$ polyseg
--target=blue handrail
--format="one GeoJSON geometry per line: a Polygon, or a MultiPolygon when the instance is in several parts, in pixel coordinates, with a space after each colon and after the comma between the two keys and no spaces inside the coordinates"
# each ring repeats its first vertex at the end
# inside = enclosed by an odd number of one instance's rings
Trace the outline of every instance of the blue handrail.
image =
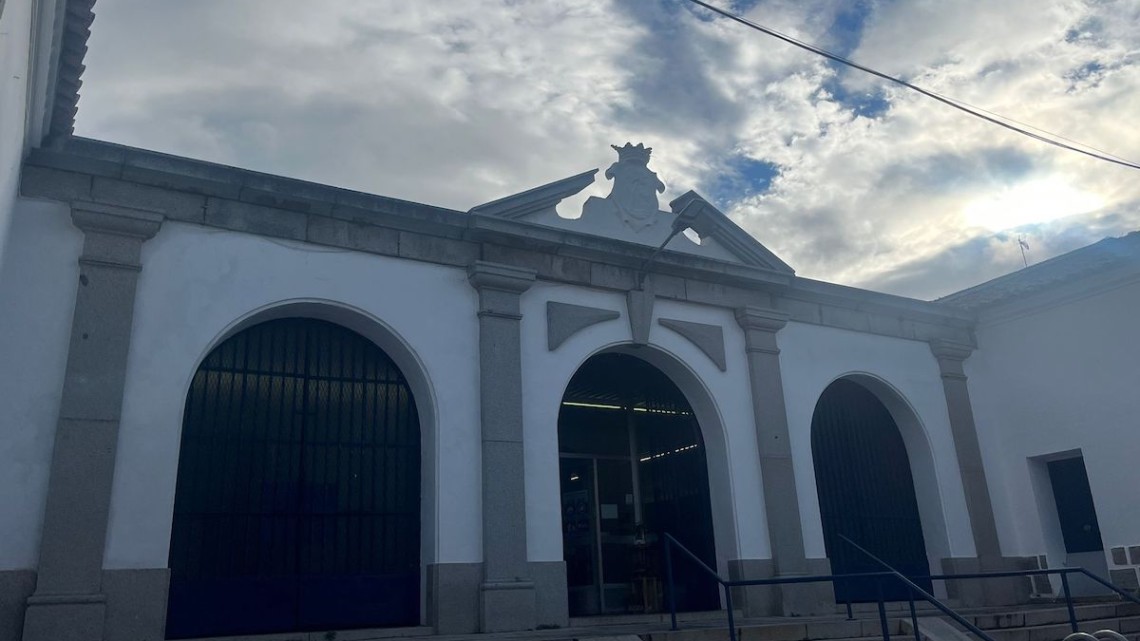
{"type": "MultiPolygon", "coordinates": [[[[888,569],[884,571],[836,575],[818,575],[745,580],[726,580],[669,533],[663,533],[667,588],[667,599],[670,611],[671,630],[678,630],[672,560],[674,546],[724,589],[730,641],[737,641],[732,593],[732,588],[825,582],[858,578],[875,578],[880,588],[882,579],[887,578],[900,581],[908,587],[911,622],[916,641],[920,641],[913,595],[918,595],[984,641],[994,641],[991,637],[918,586],[913,581],[846,537],[839,537],[888,569]]],[[[987,572],[917,576],[912,578],[945,581],[967,579],[985,579],[1034,576],[1039,575],[1060,575],[1070,626],[1074,632],[1079,629],[1068,581],[1069,574],[1082,574],[1111,590],[1124,599],[1140,605],[1140,599],[1085,569],[1085,567],[987,572]]],[[[890,632],[881,591],[878,600],[879,617],[884,641],[890,641],[890,632]]],[[[851,604],[847,603],[848,618],[852,619],[851,604]]]]}

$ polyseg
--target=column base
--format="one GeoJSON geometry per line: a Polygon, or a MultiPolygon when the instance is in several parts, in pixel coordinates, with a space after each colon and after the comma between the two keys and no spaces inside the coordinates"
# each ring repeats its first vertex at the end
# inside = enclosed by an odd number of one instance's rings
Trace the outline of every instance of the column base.
{"type": "Polygon", "coordinates": [[[561,628],[569,625],[566,565],[564,561],[538,562],[528,562],[531,577],[535,586],[536,616],[536,627],[540,629],[549,628],[561,628]]]}
{"type": "Polygon", "coordinates": [[[102,576],[102,588],[107,600],[105,623],[105,635],[108,640],[128,640],[137,641],[165,639],[165,628],[170,576],[170,569],[162,568],[146,569],[126,569],[104,570],[102,576]]]}
{"type": "MultiPolygon", "coordinates": [[[[948,597],[965,607],[1014,605],[1028,603],[1031,595],[1032,585],[1030,577],[1007,577],[983,579],[960,579],[945,582],[948,597]]],[[[1036,559],[1032,557],[996,557],[992,558],[956,557],[942,559],[943,572],[948,574],[1010,571],[1036,569],[1036,559]]]]}
{"type": "Polygon", "coordinates": [[[469,634],[478,632],[480,624],[480,588],[483,572],[482,563],[444,563],[427,565],[427,624],[433,627],[436,634],[469,634]]]}
{"type": "Polygon", "coordinates": [[[106,610],[106,600],[102,594],[79,594],[75,595],[34,595],[28,598],[24,621],[22,641],[95,641],[103,639],[106,610]]]}
{"type": "Polygon", "coordinates": [[[34,592],[36,581],[36,570],[2,570],[0,574],[0,639],[20,639],[23,628],[24,614],[28,599],[34,592]]]}
{"type": "MultiPolygon", "coordinates": [[[[831,614],[835,612],[834,592],[831,583],[827,582],[737,587],[733,592],[734,606],[742,611],[746,617],[778,616],[801,616],[831,614]]],[[[800,574],[775,574],[772,559],[746,559],[729,561],[729,577],[733,580],[767,579],[779,576],[788,577],[830,574],[830,564],[827,558],[819,559],[807,559],[807,572],[800,574]]]]}
{"type": "Polygon", "coordinates": [[[536,627],[536,609],[535,586],[532,581],[492,581],[483,583],[480,587],[480,598],[481,632],[501,632],[531,630],[536,627]]]}

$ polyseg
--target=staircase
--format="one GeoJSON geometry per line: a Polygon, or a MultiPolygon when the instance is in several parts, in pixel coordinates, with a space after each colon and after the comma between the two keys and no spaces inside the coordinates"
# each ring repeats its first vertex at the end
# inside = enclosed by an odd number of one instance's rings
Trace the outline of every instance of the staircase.
{"type": "MultiPolygon", "coordinates": [[[[876,612],[856,610],[854,621],[841,617],[749,619],[738,620],[738,640],[743,641],[873,641],[882,639],[881,626],[876,612]]],[[[1071,631],[1067,610],[1064,605],[1049,604],[959,611],[967,620],[983,630],[996,641],[1062,641],[1071,631]]],[[[1140,641],[1140,605],[1116,602],[1075,605],[1079,631],[1090,632],[1106,629],[1118,631],[1132,641],[1140,641]]],[[[685,623],[679,631],[641,631],[635,634],[643,641],[727,641],[728,629],[722,619],[717,625],[704,625],[700,622],[685,623]]],[[[920,641],[978,641],[974,636],[966,632],[938,612],[927,608],[919,608],[918,620],[920,641]]],[[[908,610],[891,607],[888,611],[888,625],[893,641],[909,641],[915,638],[908,610]]],[[[587,639],[586,634],[574,638],[587,639]]]]}

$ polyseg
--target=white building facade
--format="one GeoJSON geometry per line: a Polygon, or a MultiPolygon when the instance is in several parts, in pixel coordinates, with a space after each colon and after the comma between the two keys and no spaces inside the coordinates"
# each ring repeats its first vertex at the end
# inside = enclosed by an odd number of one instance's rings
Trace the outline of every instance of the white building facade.
{"type": "MultiPolygon", "coordinates": [[[[669,533],[726,578],[762,578],[874,571],[838,537],[853,538],[913,576],[1082,564],[1134,589],[1140,557],[1140,514],[1134,508],[1138,345],[1132,320],[1140,310],[1140,240],[1114,239],[933,303],[806,280],[699,196],[690,192],[660,211],[647,148],[626,145],[607,172],[614,193],[588,201],[579,219],[562,218],[556,206],[597,179],[594,170],[461,212],[344,190],[70,136],[78,74],[74,54],[90,19],[90,3],[7,0],[0,18],[25,38],[30,77],[15,102],[27,106],[22,145],[2,149],[17,168],[0,204],[0,399],[0,639],[159,639],[421,625],[443,634],[566,626],[572,617],[652,611],[663,607],[662,544],[669,533]]],[[[867,585],[853,581],[742,590],[737,605],[754,616],[830,612],[837,601],[874,599],[867,585]]],[[[1019,602],[1057,587],[1019,580],[933,583],[937,593],[964,605],[1019,602]]],[[[678,559],[679,605],[691,611],[724,607],[715,587],[678,559]]]]}

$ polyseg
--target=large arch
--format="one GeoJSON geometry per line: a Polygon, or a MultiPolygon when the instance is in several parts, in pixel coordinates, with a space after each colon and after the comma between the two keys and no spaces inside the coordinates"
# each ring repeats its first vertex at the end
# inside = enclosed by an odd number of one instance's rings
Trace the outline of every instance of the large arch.
{"type": "MultiPolygon", "coordinates": [[[[711,393],[699,377],[680,359],[658,347],[617,343],[602,347],[585,356],[575,368],[564,388],[563,402],[568,398],[576,377],[600,359],[610,359],[610,364],[617,365],[625,358],[641,364],[643,373],[662,377],[665,387],[672,387],[678,397],[679,411],[691,413],[691,430],[698,448],[694,453],[700,456],[699,482],[707,485],[703,490],[707,516],[693,514],[694,520],[707,519],[708,541],[693,542],[693,548],[705,547],[706,562],[723,571],[727,561],[736,555],[736,530],[724,427],[711,393]]],[[[704,597],[692,599],[697,608],[719,607],[719,597],[714,584],[704,597]]],[[[563,418],[560,414],[559,433],[563,436],[563,418]]]]}
{"type": "MultiPolygon", "coordinates": [[[[433,546],[434,400],[430,385],[414,354],[390,329],[360,311],[324,301],[303,300],[280,303],[252,312],[225,329],[205,354],[187,386],[171,548],[171,608],[167,633],[174,636],[419,624],[423,601],[422,570],[433,546]],[[209,563],[231,566],[220,573],[241,574],[259,584],[238,586],[241,592],[273,593],[272,578],[292,573],[299,578],[282,589],[294,591],[293,615],[246,626],[253,603],[244,606],[221,586],[211,587],[225,598],[205,612],[190,612],[175,600],[187,567],[205,567],[197,576],[209,575],[209,563]],[[237,552],[227,560],[216,540],[211,560],[199,517],[196,532],[185,524],[196,500],[215,520],[234,508],[243,483],[225,483],[243,478],[248,513],[264,508],[258,518],[231,519],[229,535],[237,552]],[[265,567],[240,560],[243,547],[293,551],[265,567]],[[186,461],[197,458],[193,464],[224,480],[196,484],[186,461]],[[230,625],[207,630],[216,611],[231,610],[230,625]],[[218,435],[230,430],[240,434],[227,446],[218,435]],[[358,596],[385,593],[380,599],[358,596]]],[[[289,608],[262,598],[259,604],[275,611],[289,608]]]]}
{"type": "MultiPolygon", "coordinates": [[[[895,541],[874,540],[876,536],[864,530],[862,543],[877,552],[897,555],[896,563],[909,566],[903,570],[918,575],[929,574],[931,568],[941,568],[941,560],[950,556],[946,523],[932,449],[917,412],[895,387],[880,377],[866,372],[851,372],[834,378],[819,396],[812,418],[812,458],[827,553],[836,574],[854,571],[873,571],[880,568],[851,563],[853,549],[837,539],[835,510],[846,500],[857,501],[856,495],[842,498],[824,495],[836,492],[834,480],[843,475],[843,471],[829,470],[829,466],[848,466],[846,482],[853,486],[842,490],[882,500],[889,496],[892,507],[891,517],[903,519],[894,528],[895,541]],[[863,430],[859,443],[843,441],[846,452],[820,452],[829,445],[821,440],[830,422],[832,438],[838,422],[847,424],[841,427],[863,430]],[[835,403],[849,403],[848,417],[837,417],[835,403]],[[820,416],[830,412],[831,418],[820,416]],[[906,549],[911,550],[908,560],[906,549]]],[[[860,593],[876,589],[870,585],[847,582],[851,585],[837,585],[837,598],[860,598],[860,593]]],[[[874,594],[863,594],[865,598],[874,598],[874,594]]],[[[877,536],[887,536],[881,530],[877,536]]]]}

